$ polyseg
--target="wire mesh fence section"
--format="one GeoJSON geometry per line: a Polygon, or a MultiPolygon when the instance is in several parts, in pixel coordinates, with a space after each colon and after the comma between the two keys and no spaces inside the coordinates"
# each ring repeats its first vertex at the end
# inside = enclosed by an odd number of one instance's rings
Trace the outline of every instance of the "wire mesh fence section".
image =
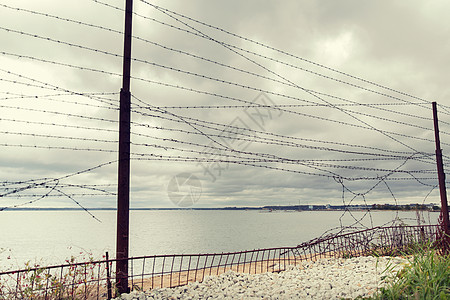
{"type": "Polygon", "coordinates": [[[313,260],[327,257],[346,258],[364,255],[394,255],[408,252],[421,245],[430,245],[439,247],[439,229],[438,225],[423,225],[421,226],[401,226],[379,227],[343,234],[325,237],[301,244],[293,250],[300,257],[313,260]]]}
{"type": "MultiPolygon", "coordinates": [[[[295,247],[285,247],[226,253],[142,256],[128,259],[129,272],[130,276],[128,284],[134,290],[148,290],[156,288],[181,286],[193,282],[201,282],[208,276],[216,276],[231,271],[238,273],[245,273],[256,274],[268,272],[280,272],[292,265],[300,265],[304,261],[309,261],[326,258],[346,258],[367,255],[396,255],[406,253],[414,247],[426,244],[439,246],[439,233],[440,227],[436,225],[379,227],[347,233],[327,236],[303,243],[295,247]]],[[[70,263],[58,266],[29,268],[21,270],[0,273],[0,299],[60,299],[64,298],[75,299],[109,299],[116,294],[114,288],[117,282],[114,272],[117,260],[92,261],[80,263],[70,263]]]]}
{"type": "Polygon", "coordinates": [[[130,260],[131,276],[130,281],[132,287],[145,290],[154,288],[169,287],[173,287],[187,284],[190,282],[201,282],[206,276],[216,276],[224,273],[228,271],[233,271],[239,273],[244,273],[257,274],[267,272],[278,272],[283,270],[289,265],[294,265],[302,260],[298,257],[292,256],[292,248],[271,248],[229,253],[198,254],[188,255],[172,255],[158,256],[134,258],[130,260]]]}

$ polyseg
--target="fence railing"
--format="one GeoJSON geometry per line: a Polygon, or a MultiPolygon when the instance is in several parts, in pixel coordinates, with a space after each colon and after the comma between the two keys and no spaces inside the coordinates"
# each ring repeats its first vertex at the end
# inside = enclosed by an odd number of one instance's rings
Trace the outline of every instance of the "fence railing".
{"type": "MultiPolygon", "coordinates": [[[[436,244],[440,228],[437,224],[417,226],[377,227],[344,234],[333,235],[303,243],[295,247],[286,247],[225,253],[167,255],[159,255],[128,258],[129,274],[129,285],[132,289],[143,290],[164,287],[173,287],[187,284],[191,282],[201,282],[207,276],[219,275],[228,271],[254,274],[268,272],[279,272],[284,270],[290,265],[295,265],[307,260],[315,260],[323,258],[346,258],[354,256],[370,255],[375,253],[381,255],[397,254],[408,250],[411,246],[425,243],[436,244]]],[[[39,268],[31,268],[0,273],[0,299],[109,299],[115,295],[114,287],[116,283],[114,272],[117,260],[106,260],[75,263],[39,268]]]]}

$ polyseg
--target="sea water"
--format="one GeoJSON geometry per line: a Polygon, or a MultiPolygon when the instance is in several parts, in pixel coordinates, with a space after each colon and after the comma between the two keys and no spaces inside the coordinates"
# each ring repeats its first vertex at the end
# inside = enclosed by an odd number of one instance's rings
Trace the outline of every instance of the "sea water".
{"type": "MultiPolygon", "coordinates": [[[[353,225],[359,219],[358,227],[365,226],[369,227],[384,225],[397,218],[408,224],[417,225],[416,212],[392,211],[373,211],[369,214],[362,211],[345,212],[341,211],[280,211],[266,212],[255,210],[147,210],[130,212],[130,256],[173,254],[217,253],[277,247],[293,246],[318,237],[328,230],[341,226],[353,225]]],[[[6,211],[0,212],[0,231],[1,235],[0,254],[0,266],[2,270],[18,268],[22,268],[27,261],[43,265],[60,264],[72,256],[82,261],[89,256],[100,260],[107,250],[111,258],[115,256],[116,211],[92,211],[101,222],[96,220],[84,211],[6,211]]],[[[427,223],[436,224],[439,212],[424,212],[423,217],[427,223]]]]}

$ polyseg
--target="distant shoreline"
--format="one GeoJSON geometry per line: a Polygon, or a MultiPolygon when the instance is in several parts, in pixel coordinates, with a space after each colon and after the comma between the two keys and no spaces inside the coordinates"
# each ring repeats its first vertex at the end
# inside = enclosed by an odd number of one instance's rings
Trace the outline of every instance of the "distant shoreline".
{"type": "MultiPolygon", "coordinates": [[[[440,211],[440,207],[433,204],[421,205],[417,204],[399,205],[393,205],[385,204],[383,205],[375,204],[371,206],[353,205],[347,207],[343,206],[323,205],[305,205],[283,206],[273,206],[251,207],[226,207],[206,208],[196,207],[182,208],[178,207],[174,208],[130,208],[131,211],[163,211],[186,210],[216,210],[214,211],[223,210],[227,211],[234,210],[232,211],[241,210],[256,210],[264,212],[276,212],[285,211],[289,212],[300,211],[342,211],[346,210],[353,211],[401,211],[414,211],[418,210],[423,211],[440,211]]],[[[9,208],[3,209],[9,211],[84,211],[84,209],[76,207],[72,208],[42,207],[30,208],[32,207],[17,207],[15,208],[9,208]]],[[[90,211],[116,211],[116,208],[100,208],[85,208],[90,211]]]]}

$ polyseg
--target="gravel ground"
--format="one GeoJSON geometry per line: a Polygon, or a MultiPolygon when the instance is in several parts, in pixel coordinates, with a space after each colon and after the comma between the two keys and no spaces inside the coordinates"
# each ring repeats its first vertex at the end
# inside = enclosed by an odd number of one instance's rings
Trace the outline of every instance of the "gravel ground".
{"type": "Polygon", "coordinates": [[[131,300],[137,299],[141,300],[156,299],[343,299],[353,299],[359,296],[364,297],[370,296],[386,283],[383,279],[387,273],[391,274],[398,271],[407,263],[406,259],[387,257],[376,258],[372,257],[360,257],[348,259],[325,259],[314,262],[305,262],[299,267],[290,265],[286,270],[279,273],[266,273],[254,275],[238,273],[230,271],[218,276],[207,277],[202,283],[191,283],[185,286],[174,288],[165,288],[155,289],[148,292],[133,292],[129,294],[123,295],[121,299],[131,300]],[[392,271],[384,272],[387,266],[392,266],[392,271]]]}

